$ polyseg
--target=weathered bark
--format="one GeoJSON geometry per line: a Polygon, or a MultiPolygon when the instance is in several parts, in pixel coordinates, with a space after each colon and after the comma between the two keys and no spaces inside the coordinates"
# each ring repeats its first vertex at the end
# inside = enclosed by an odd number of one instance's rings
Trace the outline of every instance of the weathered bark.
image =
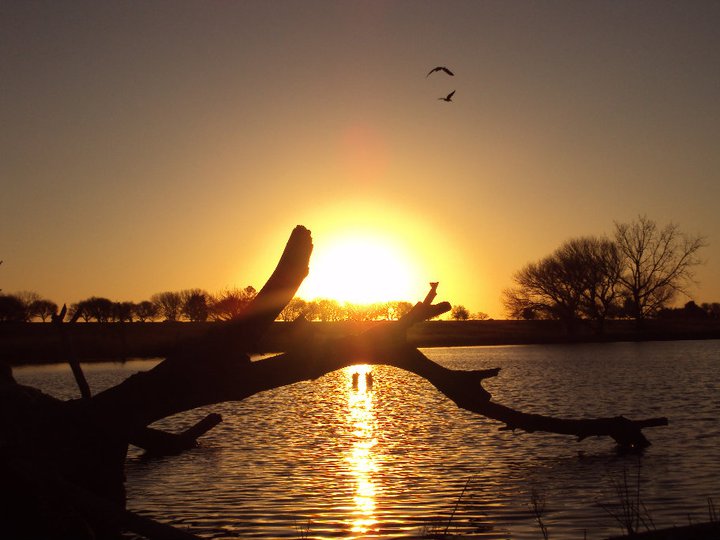
{"type": "MultiPolygon", "coordinates": [[[[460,407],[505,423],[505,428],[571,434],[581,439],[593,435],[611,436],[621,447],[644,447],[649,443],[642,433],[642,428],[668,424],[666,418],[632,421],[622,417],[591,419],[562,419],[523,413],[493,402],[481,383],[483,379],[497,375],[498,370],[461,371],[448,369],[432,361],[406,343],[406,332],[412,325],[451,310],[449,303],[432,304],[438,285],[433,283],[427,297],[399,321],[360,334],[318,343],[308,334],[298,339],[299,347],[268,359],[251,362],[247,353],[256,350],[259,339],[293,296],[307,274],[312,245],[310,231],[298,225],[292,233],[275,271],[241,318],[216,328],[203,338],[190,343],[148,372],[136,374],[122,383],[88,398],[64,402],[15,383],[10,376],[0,379],[0,468],[10,475],[12,462],[23,459],[58,479],[66,492],[89,493],[103,503],[99,506],[70,498],[71,509],[79,514],[81,524],[101,522],[100,533],[110,524],[96,514],[122,516],[114,525],[139,532],[136,521],[124,511],[123,467],[129,441],[150,448],[160,440],[162,445],[173,449],[193,443],[202,427],[210,425],[215,419],[176,437],[147,427],[159,419],[202,406],[227,401],[239,401],[259,392],[318,377],[358,362],[396,366],[425,378],[460,407]]],[[[45,495],[25,486],[27,516],[0,515],[1,519],[30,519],[45,495]]]]}

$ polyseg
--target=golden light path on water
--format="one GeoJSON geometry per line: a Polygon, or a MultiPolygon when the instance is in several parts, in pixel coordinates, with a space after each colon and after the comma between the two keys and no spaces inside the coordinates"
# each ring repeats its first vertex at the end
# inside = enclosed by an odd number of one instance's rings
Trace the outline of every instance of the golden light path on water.
{"type": "Polygon", "coordinates": [[[346,369],[348,396],[347,424],[352,428],[353,440],[349,454],[345,459],[350,473],[355,480],[354,507],[352,514],[351,532],[358,534],[366,534],[377,522],[375,515],[376,502],[375,500],[376,490],[373,478],[378,471],[378,464],[373,450],[377,443],[376,432],[377,424],[373,408],[372,371],[369,365],[357,365],[346,369]]]}

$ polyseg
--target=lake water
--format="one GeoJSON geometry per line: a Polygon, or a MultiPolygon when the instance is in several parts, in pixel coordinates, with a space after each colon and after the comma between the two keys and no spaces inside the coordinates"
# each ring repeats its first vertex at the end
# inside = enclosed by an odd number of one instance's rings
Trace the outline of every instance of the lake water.
{"type": "MultiPolygon", "coordinates": [[[[260,394],[239,403],[226,403],[164,420],[160,426],[178,431],[210,412],[221,413],[225,421],[202,438],[202,447],[174,457],[143,461],[138,450],[131,450],[127,466],[128,506],[133,509],[208,538],[418,538],[437,531],[490,539],[542,539],[531,503],[533,491],[544,501],[543,521],[552,539],[604,538],[621,532],[621,525],[611,515],[621,501],[616,488],[626,485],[634,498],[638,488],[643,517],[659,528],[708,520],[708,500],[720,507],[720,341],[697,341],[424,349],[429,358],[454,369],[502,368],[500,375],[484,384],[498,402],[530,412],[577,417],[625,415],[631,418],[669,417],[670,426],[644,430],[653,444],[642,456],[618,455],[612,439],[595,437],[578,443],[571,437],[549,434],[498,431],[500,424],[457,408],[425,380],[395,368],[359,366],[331,373],[316,381],[300,383],[260,394]],[[371,372],[374,384],[367,389],[363,375],[353,387],[352,372],[371,372]]],[[[16,367],[15,378],[60,397],[76,397],[77,390],[66,366],[16,367]]],[[[149,359],[121,363],[87,364],[84,370],[95,392],[157,363],[149,359]]]]}

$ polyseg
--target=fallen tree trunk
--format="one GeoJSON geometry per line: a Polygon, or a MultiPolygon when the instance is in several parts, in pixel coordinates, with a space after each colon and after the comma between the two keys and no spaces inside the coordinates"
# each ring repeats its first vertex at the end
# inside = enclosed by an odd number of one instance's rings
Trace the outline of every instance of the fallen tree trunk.
{"type": "MultiPolygon", "coordinates": [[[[254,351],[263,334],[294,295],[307,274],[312,245],[310,231],[298,225],[292,233],[275,271],[241,317],[210,332],[204,337],[188,344],[149,371],[132,376],[120,384],[90,397],[62,402],[33,389],[17,385],[11,377],[0,380],[0,425],[3,435],[0,445],[0,463],[4,466],[22,458],[103,502],[99,505],[72,504],[86,524],[102,523],[95,531],[108,529],[107,521],[94,514],[126,516],[115,526],[131,528],[134,520],[124,513],[123,466],[129,442],[152,447],[154,438],[171,448],[179,440],[168,434],[157,433],[149,426],[157,420],[205,405],[228,401],[239,401],[257,393],[302,381],[315,379],[332,371],[358,363],[384,364],[400,368],[425,378],[460,407],[502,422],[505,429],[521,429],[529,432],[542,431],[572,435],[580,439],[593,435],[611,437],[623,448],[642,448],[649,444],[641,429],[668,424],[665,418],[632,421],[623,417],[590,419],[562,419],[520,412],[493,402],[481,381],[497,374],[499,370],[461,371],[448,369],[430,360],[406,342],[406,331],[414,324],[451,310],[448,303],[433,304],[437,283],[432,284],[428,296],[399,321],[359,334],[317,343],[309,333],[299,339],[300,346],[283,354],[251,363],[248,353],[254,351]],[[108,512],[107,504],[114,505],[119,513],[108,512]]],[[[24,486],[26,514],[0,516],[4,519],[32,521],[33,512],[38,511],[45,494],[24,486]]],[[[194,435],[217,420],[211,419],[187,435],[194,435]]],[[[296,330],[303,333],[300,321],[296,330]]]]}
{"type": "Polygon", "coordinates": [[[667,418],[629,420],[622,416],[591,419],[564,419],[518,411],[492,401],[489,393],[482,386],[482,380],[498,374],[499,370],[465,371],[451,370],[431,361],[419,351],[405,344],[404,333],[411,324],[431,317],[448,309],[449,305],[444,304],[434,305],[422,303],[417,305],[407,316],[396,324],[369,331],[361,335],[342,338],[314,345],[302,338],[303,348],[256,362],[239,364],[214,363],[212,369],[205,366],[198,371],[180,392],[163,392],[160,400],[155,390],[179,384],[174,374],[170,376],[158,366],[155,370],[132,377],[103,396],[105,408],[116,409],[131,399],[135,400],[134,407],[144,411],[140,423],[150,422],[166,416],[168,407],[178,411],[222,401],[239,401],[257,393],[302,381],[311,380],[331,372],[357,363],[382,364],[400,368],[423,377],[460,407],[504,423],[504,429],[532,432],[540,431],[571,435],[581,440],[591,436],[610,436],[624,449],[643,448],[650,444],[642,432],[643,428],[668,425],[667,418]],[[137,401],[141,396],[149,396],[141,403],[137,401]]]}

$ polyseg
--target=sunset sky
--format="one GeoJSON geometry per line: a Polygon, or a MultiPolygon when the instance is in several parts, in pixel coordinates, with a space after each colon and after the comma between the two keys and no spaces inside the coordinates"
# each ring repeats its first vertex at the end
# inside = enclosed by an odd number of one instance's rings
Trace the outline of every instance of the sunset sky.
{"type": "Polygon", "coordinates": [[[0,9],[0,285],[5,294],[29,289],[62,304],[97,295],[117,300],[142,301],[157,292],[197,287],[213,292],[229,287],[261,286],[273,268],[292,228],[301,223],[313,231],[315,250],[304,295],[341,293],[416,301],[425,297],[428,281],[439,281],[438,298],[502,318],[501,294],[521,266],[545,256],[572,236],[612,234],[615,221],[628,222],[643,213],[660,224],[676,222],[684,232],[708,237],[693,296],[697,302],[720,302],[720,2],[604,1],[212,1],[44,2],[3,0],[0,9]],[[426,72],[436,65],[447,65],[456,76],[426,72]],[[436,99],[456,89],[451,104],[436,99]]]}

